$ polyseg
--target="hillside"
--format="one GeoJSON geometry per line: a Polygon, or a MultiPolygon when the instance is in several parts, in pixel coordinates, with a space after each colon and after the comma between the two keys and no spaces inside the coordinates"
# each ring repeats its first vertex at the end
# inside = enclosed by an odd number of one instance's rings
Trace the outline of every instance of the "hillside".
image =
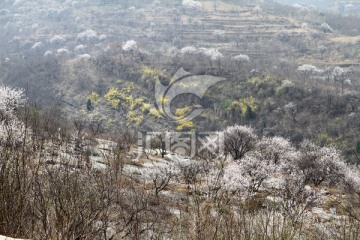
{"type": "MultiPolygon", "coordinates": [[[[147,136],[145,148],[138,148],[128,132],[118,133],[116,142],[96,138],[96,133],[89,131],[85,132],[59,128],[52,115],[38,114],[33,111],[18,112],[14,110],[6,112],[6,122],[1,124],[0,215],[0,232],[4,235],[29,239],[154,239],[208,239],[212,236],[220,238],[254,239],[264,236],[275,239],[318,239],[325,236],[330,239],[357,239],[359,226],[359,193],[360,179],[358,169],[346,164],[338,149],[330,147],[320,147],[306,140],[298,149],[286,139],[279,137],[258,137],[250,127],[234,125],[204,139],[212,143],[219,141],[216,134],[224,134],[224,150],[211,144],[195,157],[190,157],[179,151],[181,147],[176,147],[176,153],[163,148],[162,141],[169,133],[147,136]]],[[[24,97],[20,91],[8,88],[6,95],[1,87],[1,111],[25,104],[24,97]],[[17,100],[3,103],[4,96],[17,100]]]]}
{"type": "Polygon", "coordinates": [[[360,19],[356,12],[337,13],[319,10],[307,5],[285,5],[271,1],[121,0],[62,1],[58,0],[0,1],[0,151],[0,235],[33,239],[287,239],[359,239],[360,179],[358,165],[360,161],[360,19]]]}
{"type": "Polygon", "coordinates": [[[358,88],[358,37],[344,35],[341,30],[346,28],[346,18],[342,19],[345,25],[338,30],[324,23],[324,17],[316,11],[285,7],[274,3],[257,5],[240,2],[236,5],[229,3],[204,1],[199,8],[183,5],[179,2],[162,4],[158,1],[142,4],[134,2],[134,6],[109,2],[46,2],[46,7],[38,2],[3,3],[2,18],[5,25],[2,33],[6,43],[2,56],[3,82],[15,86],[26,88],[28,97],[38,105],[57,105],[70,119],[75,117],[80,109],[86,109],[86,103],[90,95],[98,99],[95,108],[110,124],[105,128],[128,127],[159,130],[169,128],[205,130],[205,126],[210,130],[220,129],[234,123],[250,124],[256,127],[261,134],[280,135],[285,136],[298,143],[309,138],[321,144],[339,146],[351,161],[355,161],[354,150],[360,141],[356,135],[359,97],[358,88]],[[202,100],[182,97],[172,108],[183,108],[188,105],[199,104],[207,109],[205,114],[182,126],[170,123],[155,113],[157,107],[148,105],[154,102],[154,85],[157,78],[166,83],[180,67],[193,74],[207,74],[225,77],[228,81],[210,89],[202,100]],[[113,105],[105,96],[112,88],[119,89],[111,96],[125,102],[122,106],[113,105]],[[332,72],[337,66],[343,68],[345,73],[335,79],[332,72]],[[299,71],[298,66],[311,64],[317,67],[312,70],[299,71]],[[133,39],[137,44],[125,51],[123,47],[125,42],[133,39]],[[250,107],[252,117],[244,117],[246,107],[250,107]],[[293,104],[298,108],[288,111],[283,107],[293,104]],[[320,111],[316,110],[319,106],[328,106],[320,111]],[[216,91],[228,93],[219,96],[216,91]],[[192,99],[193,103],[186,103],[186,99],[192,99]],[[16,26],[21,23],[21,32],[16,26]],[[254,102],[249,106],[249,98],[254,102]],[[139,101],[135,105],[130,101],[139,101]],[[354,129],[348,132],[350,125],[354,129]]]}

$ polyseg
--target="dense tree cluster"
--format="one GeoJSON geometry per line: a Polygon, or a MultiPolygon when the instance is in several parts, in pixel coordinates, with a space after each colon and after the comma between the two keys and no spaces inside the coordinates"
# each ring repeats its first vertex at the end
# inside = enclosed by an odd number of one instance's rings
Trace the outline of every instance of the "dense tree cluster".
{"type": "MultiPolygon", "coordinates": [[[[100,1],[55,1],[48,5],[41,1],[18,1],[0,1],[0,35],[3,44],[0,48],[0,78],[7,86],[0,86],[0,234],[36,239],[283,239],[358,238],[359,221],[358,204],[360,193],[360,177],[357,165],[360,161],[360,115],[358,38],[359,20],[357,16],[340,16],[319,12],[311,6],[303,5],[283,6],[272,1],[228,0],[220,1],[168,0],[100,1]],[[191,75],[211,75],[228,80],[210,87],[202,99],[190,94],[179,94],[170,105],[171,114],[180,118],[200,107],[206,110],[192,121],[170,122],[163,118],[163,109],[154,103],[169,101],[154,95],[155,85],[171,88],[175,81],[191,75]],[[225,137],[223,146],[200,152],[191,159],[166,149],[165,129],[194,133],[216,131],[225,137]],[[137,131],[158,131],[146,139],[147,147],[134,150],[137,131]],[[135,159],[136,150],[146,155],[135,159]],[[330,220],[319,224],[327,213],[330,220]]],[[[183,81],[184,88],[198,89],[202,83],[183,81]]]]}
{"type": "Polygon", "coordinates": [[[259,140],[254,133],[254,130],[248,127],[235,125],[226,129],[224,133],[224,141],[225,153],[229,155],[238,164],[229,166],[227,169],[230,173],[226,173],[225,185],[229,185],[231,190],[235,188],[231,185],[237,186],[240,185],[248,187],[247,194],[258,191],[266,179],[279,177],[281,179],[287,178],[287,175],[296,176],[304,185],[311,184],[317,186],[321,184],[343,188],[352,184],[353,191],[359,192],[356,174],[357,170],[351,165],[347,165],[343,158],[336,148],[320,147],[309,141],[304,141],[297,150],[287,139],[279,137],[265,137],[259,140]],[[350,176],[355,177],[350,180],[350,176]]]}
{"type": "MultiPolygon", "coordinates": [[[[25,104],[23,90],[2,86],[0,90],[0,110],[3,116],[3,124],[9,132],[0,132],[8,141],[0,144],[1,154],[0,165],[0,233],[9,236],[36,239],[50,238],[73,239],[113,239],[118,237],[136,239],[156,237],[165,238],[190,238],[204,236],[229,237],[251,239],[260,233],[269,236],[280,236],[286,230],[312,238],[328,233],[324,230],[299,232],[299,225],[311,230],[317,218],[308,218],[315,207],[321,204],[321,192],[328,187],[341,189],[341,194],[360,195],[360,176],[355,167],[346,164],[338,150],[313,144],[306,140],[297,148],[283,137],[259,137],[251,127],[236,125],[226,128],[222,133],[224,137],[224,152],[214,148],[212,153],[225,155],[200,155],[192,159],[166,151],[162,154],[164,133],[159,132],[148,139],[148,154],[146,159],[132,160],[125,156],[133,154],[124,145],[133,145],[137,142],[127,133],[116,136],[117,144],[101,144],[95,149],[98,134],[90,134],[94,120],[87,121],[85,116],[73,121],[72,126],[57,125],[55,117],[25,104]],[[275,230],[271,232],[261,230],[268,216],[290,224],[279,227],[279,222],[267,222],[266,226],[275,230]],[[238,230],[248,226],[247,233],[238,230]],[[23,125],[10,125],[14,121],[23,125]]],[[[350,221],[358,218],[353,203],[338,202],[336,206],[347,211],[346,218],[350,221]]],[[[330,224],[325,227],[334,232],[337,228],[330,224]]],[[[91,110],[88,114],[96,119],[96,113],[91,110]]],[[[90,98],[96,103],[97,99],[94,93],[90,98]]],[[[350,227],[357,227],[359,223],[355,222],[350,227]]],[[[348,228],[343,222],[341,227],[348,228]]]]}

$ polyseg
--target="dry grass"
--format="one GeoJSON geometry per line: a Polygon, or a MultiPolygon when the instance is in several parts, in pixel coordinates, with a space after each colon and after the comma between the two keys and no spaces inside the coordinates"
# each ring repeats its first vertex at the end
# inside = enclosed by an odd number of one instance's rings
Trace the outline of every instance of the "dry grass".
{"type": "Polygon", "coordinates": [[[336,43],[347,44],[355,44],[356,42],[359,38],[360,37],[355,37],[340,35],[338,36],[330,37],[330,40],[336,43]]]}

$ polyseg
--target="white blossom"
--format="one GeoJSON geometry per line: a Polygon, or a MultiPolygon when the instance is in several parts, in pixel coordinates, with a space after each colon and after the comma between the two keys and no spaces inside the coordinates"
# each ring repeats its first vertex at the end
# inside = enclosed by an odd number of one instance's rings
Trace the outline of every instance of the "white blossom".
{"type": "Polygon", "coordinates": [[[336,66],[332,71],[332,75],[336,82],[336,80],[342,80],[340,79],[345,78],[348,72],[349,71],[345,68],[341,68],[343,67],[336,66]]]}
{"type": "Polygon", "coordinates": [[[78,45],[73,49],[78,52],[84,51],[83,50],[87,47],[82,44],[78,45]]]}
{"type": "Polygon", "coordinates": [[[191,10],[201,10],[202,8],[202,4],[200,2],[192,0],[183,0],[182,3],[183,6],[191,10]]]}
{"type": "Polygon", "coordinates": [[[30,27],[34,30],[35,30],[39,28],[39,24],[35,23],[30,27]]]}
{"type": "Polygon", "coordinates": [[[280,86],[285,87],[293,87],[294,85],[295,84],[291,81],[287,79],[286,79],[282,81],[282,85],[280,86]]]}
{"type": "Polygon", "coordinates": [[[222,184],[225,190],[232,191],[244,190],[248,184],[248,181],[244,178],[243,173],[239,165],[234,163],[235,164],[229,164],[225,167],[224,171],[224,175],[222,179],[222,184]]]}
{"type": "Polygon", "coordinates": [[[282,200],[278,202],[283,213],[290,217],[293,222],[297,222],[301,220],[305,216],[305,212],[309,211],[318,199],[318,195],[317,191],[306,185],[305,178],[303,174],[299,172],[294,172],[285,176],[278,189],[275,190],[276,196],[282,200]]]}
{"type": "Polygon", "coordinates": [[[328,25],[330,24],[324,23],[320,25],[320,30],[321,30],[325,33],[332,33],[334,30],[328,25]]]}
{"type": "Polygon", "coordinates": [[[14,146],[21,142],[23,135],[24,137],[25,130],[25,126],[23,122],[18,120],[15,116],[9,120],[1,120],[0,123],[0,141],[2,142],[6,142],[6,144],[11,144],[9,145],[14,146]]]}
{"type": "MultiPolygon", "coordinates": [[[[226,176],[224,179],[225,172],[220,168],[216,165],[214,165],[210,164],[210,165],[203,174],[204,176],[202,181],[203,183],[198,186],[202,191],[206,192],[209,197],[212,193],[216,193],[219,189],[223,188],[226,190],[236,190],[239,188],[235,187],[230,186],[234,183],[237,184],[236,180],[232,181],[227,181],[226,176]]],[[[231,172],[228,176],[232,176],[231,172]]]]}
{"type": "Polygon", "coordinates": [[[254,149],[255,146],[257,142],[257,137],[254,131],[251,127],[236,125],[235,126],[231,126],[225,129],[224,134],[224,149],[225,153],[230,154],[233,158],[236,161],[242,158],[245,154],[246,153],[254,149]]]}
{"type": "Polygon", "coordinates": [[[246,154],[245,157],[238,162],[239,171],[243,182],[240,184],[244,185],[250,195],[251,193],[257,192],[262,185],[264,181],[274,175],[278,168],[275,164],[272,163],[261,158],[259,154],[254,152],[255,153],[246,154]]]}
{"type": "Polygon", "coordinates": [[[53,52],[51,50],[47,50],[44,54],[44,57],[47,57],[53,55],[53,52]]]}
{"type": "Polygon", "coordinates": [[[239,55],[234,56],[232,59],[239,63],[246,63],[250,62],[250,59],[248,55],[239,54],[239,55]]]}
{"type": "Polygon", "coordinates": [[[192,55],[197,53],[197,49],[193,46],[187,46],[183,48],[180,50],[181,55],[192,55]]]}
{"type": "Polygon", "coordinates": [[[301,154],[296,163],[298,167],[304,174],[306,178],[307,182],[312,183],[318,185],[324,182],[328,184],[335,185],[339,183],[339,179],[343,178],[347,168],[346,164],[341,156],[340,152],[334,147],[320,147],[309,141],[304,141],[301,145],[300,150],[301,154]]]}
{"type": "Polygon", "coordinates": [[[64,48],[59,48],[61,49],[57,49],[57,54],[60,55],[65,55],[69,53],[68,49],[64,48]]]}
{"type": "Polygon", "coordinates": [[[216,49],[207,49],[203,52],[204,54],[204,55],[208,57],[213,61],[217,61],[222,59],[223,58],[223,54],[221,53],[216,49]]]}
{"type": "Polygon", "coordinates": [[[293,4],[292,7],[298,9],[302,10],[302,9],[305,7],[299,4],[293,4]]]}
{"type": "Polygon", "coordinates": [[[352,84],[352,83],[351,79],[346,79],[344,82],[345,84],[351,86],[352,84]]]}
{"type": "Polygon", "coordinates": [[[298,67],[298,71],[302,72],[303,74],[308,75],[321,72],[319,69],[312,65],[308,64],[303,64],[305,65],[302,65],[298,67]]]}
{"type": "Polygon", "coordinates": [[[13,6],[17,6],[20,5],[26,1],[24,0],[15,0],[13,4],[13,6]]]}
{"type": "Polygon", "coordinates": [[[217,29],[213,31],[212,35],[218,38],[222,38],[225,34],[225,31],[223,30],[219,30],[217,29]]]}
{"type": "Polygon", "coordinates": [[[359,172],[355,170],[348,167],[344,175],[344,181],[347,188],[349,188],[350,191],[355,191],[356,193],[360,193],[360,176],[359,172]]]}
{"type": "Polygon", "coordinates": [[[77,7],[75,8],[79,7],[79,2],[75,1],[73,1],[72,3],[71,1],[71,6],[73,7],[77,7]]]}
{"type": "Polygon", "coordinates": [[[127,52],[134,51],[138,48],[137,43],[137,42],[133,40],[130,40],[126,41],[122,47],[123,51],[127,52]]]}
{"type": "Polygon", "coordinates": [[[34,50],[35,49],[41,48],[40,47],[44,44],[41,42],[37,42],[30,48],[34,50]]]}
{"type": "Polygon", "coordinates": [[[51,44],[55,44],[62,43],[66,40],[62,37],[63,36],[57,35],[53,36],[49,41],[51,44]]]}
{"type": "Polygon", "coordinates": [[[92,57],[88,54],[82,54],[77,56],[79,57],[77,58],[84,59],[89,59],[92,57]]]}
{"type": "Polygon", "coordinates": [[[258,16],[262,11],[261,7],[259,6],[255,6],[253,9],[253,13],[258,16]]]}
{"type": "Polygon", "coordinates": [[[99,40],[103,40],[107,39],[107,35],[103,34],[99,36],[99,40]]]}
{"type": "Polygon", "coordinates": [[[301,24],[301,28],[305,30],[309,29],[308,28],[308,24],[304,22],[304,23],[301,24]]]}
{"type": "Polygon", "coordinates": [[[289,112],[294,112],[292,111],[296,110],[297,106],[294,102],[289,102],[288,104],[284,105],[284,110],[288,111],[289,112]]]}
{"type": "Polygon", "coordinates": [[[17,109],[22,106],[23,106],[26,101],[25,97],[24,96],[24,92],[22,89],[18,89],[6,86],[0,86],[0,113],[2,117],[2,119],[7,119],[14,118],[14,114],[16,110],[17,109]]]}
{"type": "Polygon", "coordinates": [[[279,163],[289,164],[294,156],[292,153],[296,151],[289,141],[290,140],[280,137],[276,136],[274,137],[265,137],[258,143],[256,148],[260,151],[261,151],[261,156],[268,161],[270,161],[275,164],[281,164],[279,163]]]}
{"type": "Polygon", "coordinates": [[[98,39],[98,34],[94,30],[88,29],[90,30],[86,30],[82,32],[77,35],[77,41],[90,41],[98,39]]]}
{"type": "Polygon", "coordinates": [[[156,6],[160,6],[161,4],[162,3],[158,0],[154,0],[154,2],[152,4],[156,6]]]}

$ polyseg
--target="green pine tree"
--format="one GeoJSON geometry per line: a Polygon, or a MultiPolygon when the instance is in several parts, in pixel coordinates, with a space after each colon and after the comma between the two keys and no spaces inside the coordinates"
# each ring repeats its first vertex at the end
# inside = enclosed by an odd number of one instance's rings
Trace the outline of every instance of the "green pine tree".
{"type": "Polygon", "coordinates": [[[252,109],[249,105],[247,105],[246,110],[244,114],[244,118],[247,120],[251,120],[254,119],[255,115],[255,114],[252,109]]]}
{"type": "Polygon", "coordinates": [[[360,141],[357,141],[355,148],[356,153],[360,153],[360,141]]]}
{"type": "Polygon", "coordinates": [[[88,99],[86,105],[87,110],[90,111],[94,110],[93,104],[92,103],[90,99],[88,99]]]}

